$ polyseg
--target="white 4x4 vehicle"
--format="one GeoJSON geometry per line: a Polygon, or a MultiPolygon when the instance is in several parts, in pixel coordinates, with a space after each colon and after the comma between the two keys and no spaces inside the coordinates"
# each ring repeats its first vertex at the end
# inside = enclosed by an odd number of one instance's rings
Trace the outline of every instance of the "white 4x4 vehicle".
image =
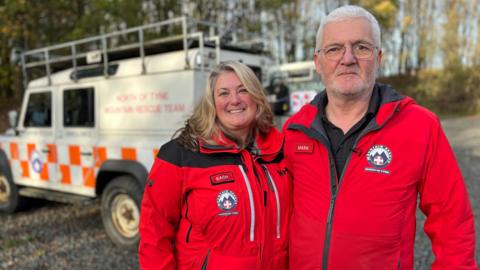
{"type": "Polygon", "coordinates": [[[139,208],[148,172],[161,145],[169,140],[173,134],[182,124],[203,93],[207,74],[212,66],[223,60],[237,60],[247,64],[260,74],[268,58],[248,50],[221,46],[219,36],[211,36],[216,32],[210,28],[210,37],[200,30],[200,22],[193,23],[183,17],[154,24],[25,52],[21,57],[25,80],[29,74],[44,73],[41,77],[28,81],[19,117],[9,134],[0,137],[0,212],[12,213],[21,208],[28,197],[33,197],[65,202],[83,201],[101,197],[102,218],[107,233],[116,244],[136,248],[138,241],[139,208]],[[159,38],[147,40],[147,36],[160,33],[170,33],[159,38]],[[172,34],[177,30],[181,33],[176,35],[172,34]]]}

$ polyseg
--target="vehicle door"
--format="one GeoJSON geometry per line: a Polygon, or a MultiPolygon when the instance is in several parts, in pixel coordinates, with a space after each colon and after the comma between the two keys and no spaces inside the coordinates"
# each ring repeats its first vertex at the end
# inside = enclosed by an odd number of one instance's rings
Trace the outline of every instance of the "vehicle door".
{"type": "Polygon", "coordinates": [[[12,163],[14,178],[20,184],[24,184],[29,186],[33,186],[49,188],[56,182],[56,149],[54,141],[55,121],[55,97],[52,92],[52,88],[48,89],[34,90],[28,91],[25,97],[24,107],[22,111],[25,112],[21,117],[18,131],[19,135],[18,140],[11,145],[12,153],[12,163]]]}
{"type": "Polygon", "coordinates": [[[61,188],[70,192],[82,195],[94,196],[95,194],[94,148],[97,140],[97,130],[95,120],[95,91],[93,86],[76,86],[61,89],[59,97],[61,108],[59,126],[56,138],[58,151],[58,171],[61,188]]]}

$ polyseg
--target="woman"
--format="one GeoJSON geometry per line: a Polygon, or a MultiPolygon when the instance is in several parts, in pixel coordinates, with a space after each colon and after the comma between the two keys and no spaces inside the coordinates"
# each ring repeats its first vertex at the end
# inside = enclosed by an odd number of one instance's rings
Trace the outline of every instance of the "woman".
{"type": "Polygon", "coordinates": [[[141,208],[139,257],[142,269],[227,269],[231,270],[260,269],[286,269],[288,264],[287,253],[287,240],[288,220],[291,208],[291,178],[287,171],[282,153],[283,137],[273,126],[273,117],[260,83],[251,69],[241,63],[230,61],[219,64],[209,76],[204,96],[176,138],[162,146],[150,173],[141,208]]]}

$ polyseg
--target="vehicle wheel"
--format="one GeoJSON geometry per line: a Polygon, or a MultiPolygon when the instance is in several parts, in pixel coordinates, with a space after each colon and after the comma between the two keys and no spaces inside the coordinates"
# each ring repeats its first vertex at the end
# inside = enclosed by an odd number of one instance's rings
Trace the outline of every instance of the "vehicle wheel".
{"type": "Polygon", "coordinates": [[[131,176],[121,176],[112,180],[106,187],[103,193],[101,201],[102,219],[107,234],[116,245],[133,249],[138,249],[139,235],[138,229],[140,214],[140,206],[142,194],[142,190],[137,182],[131,176]]]}
{"type": "Polygon", "coordinates": [[[26,199],[20,196],[18,192],[18,188],[13,182],[5,173],[0,170],[0,212],[5,213],[13,213],[18,210],[24,207],[26,203],[26,199]]]}

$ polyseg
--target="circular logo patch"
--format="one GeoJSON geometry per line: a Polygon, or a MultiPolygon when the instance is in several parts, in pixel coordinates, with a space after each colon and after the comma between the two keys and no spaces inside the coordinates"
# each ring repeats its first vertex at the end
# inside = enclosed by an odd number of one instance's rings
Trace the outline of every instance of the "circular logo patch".
{"type": "Polygon", "coordinates": [[[370,165],[376,168],[383,168],[390,164],[392,157],[391,151],[385,146],[381,145],[374,145],[374,146],[370,148],[366,155],[367,160],[370,165]]]}
{"type": "Polygon", "coordinates": [[[232,191],[228,190],[224,190],[219,193],[216,201],[219,208],[224,211],[228,211],[233,210],[236,206],[238,202],[237,197],[232,191]]]}
{"type": "Polygon", "coordinates": [[[41,173],[43,165],[43,162],[42,162],[40,153],[38,151],[34,150],[31,155],[30,158],[32,169],[37,173],[41,173]]]}

